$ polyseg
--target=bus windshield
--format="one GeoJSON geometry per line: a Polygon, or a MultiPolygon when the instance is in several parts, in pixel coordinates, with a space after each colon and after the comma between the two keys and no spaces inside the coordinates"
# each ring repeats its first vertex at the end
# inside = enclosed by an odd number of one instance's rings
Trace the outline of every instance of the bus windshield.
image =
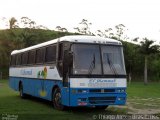
{"type": "Polygon", "coordinates": [[[121,46],[105,45],[100,45],[82,44],[74,44],[72,45],[73,59],[73,74],[84,75],[103,75],[101,74],[108,75],[125,75],[125,70],[123,56],[123,50],[121,46]]]}
{"type": "Polygon", "coordinates": [[[111,74],[120,75],[124,75],[125,73],[124,63],[123,56],[123,50],[121,46],[101,46],[102,55],[103,69],[104,74],[108,74],[113,75],[111,74]]]}

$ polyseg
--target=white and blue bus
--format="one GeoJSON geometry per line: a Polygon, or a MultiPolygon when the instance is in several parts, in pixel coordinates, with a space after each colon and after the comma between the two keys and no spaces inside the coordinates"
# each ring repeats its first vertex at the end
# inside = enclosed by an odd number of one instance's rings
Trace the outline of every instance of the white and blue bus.
{"type": "Polygon", "coordinates": [[[111,39],[92,36],[76,35],[78,36],[67,36],[56,39],[36,45],[26,48],[19,50],[14,50],[11,54],[11,58],[9,72],[9,81],[10,87],[15,90],[20,92],[20,96],[23,98],[27,95],[29,95],[45,99],[51,101],[56,109],[62,110],[66,107],[91,106],[90,107],[94,106],[96,108],[105,108],[109,105],[124,105],[126,102],[126,89],[127,85],[126,80],[126,74],[124,60],[122,43],[119,41],[111,39]]]}

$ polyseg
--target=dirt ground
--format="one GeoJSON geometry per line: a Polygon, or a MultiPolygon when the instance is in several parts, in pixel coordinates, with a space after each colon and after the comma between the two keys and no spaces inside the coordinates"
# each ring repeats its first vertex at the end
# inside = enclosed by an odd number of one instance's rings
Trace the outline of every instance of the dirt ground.
{"type": "Polygon", "coordinates": [[[128,100],[126,105],[124,106],[115,106],[115,108],[119,108],[122,109],[120,108],[126,109],[127,114],[160,114],[160,98],[154,98],[156,99],[150,98],[143,99],[137,98],[133,98],[128,100]]]}

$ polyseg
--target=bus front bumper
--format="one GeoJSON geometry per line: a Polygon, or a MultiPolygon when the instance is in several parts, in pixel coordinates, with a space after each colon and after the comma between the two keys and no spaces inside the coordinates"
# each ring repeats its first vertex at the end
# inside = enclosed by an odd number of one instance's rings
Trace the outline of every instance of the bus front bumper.
{"type": "Polygon", "coordinates": [[[126,101],[126,96],[128,95],[124,92],[125,93],[76,93],[72,92],[72,91],[71,89],[70,96],[70,105],[68,106],[74,106],[72,107],[81,106],[100,106],[115,105],[125,105],[126,101]]]}

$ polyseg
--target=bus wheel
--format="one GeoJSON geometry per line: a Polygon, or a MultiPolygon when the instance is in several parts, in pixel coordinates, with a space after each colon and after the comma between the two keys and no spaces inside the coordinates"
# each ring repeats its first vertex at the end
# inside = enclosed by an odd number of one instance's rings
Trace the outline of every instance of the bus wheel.
{"type": "Polygon", "coordinates": [[[20,84],[19,89],[19,93],[21,98],[25,98],[25,94],[23,92],[23,86],[24,85],[20,84]]]}
{"type": "Polygon", "coordinates": [[[59,110],[64,110],[64,106],[62,105],[61,92],[59,88],[56,88],[53,94],[53,104],[54,108],[55,108],[59,110]]]}
{"type": "Polygon", "coordinates": [[[94,108],[101,110],[105,110],[108,106],[97,106],[94,108]]]}

